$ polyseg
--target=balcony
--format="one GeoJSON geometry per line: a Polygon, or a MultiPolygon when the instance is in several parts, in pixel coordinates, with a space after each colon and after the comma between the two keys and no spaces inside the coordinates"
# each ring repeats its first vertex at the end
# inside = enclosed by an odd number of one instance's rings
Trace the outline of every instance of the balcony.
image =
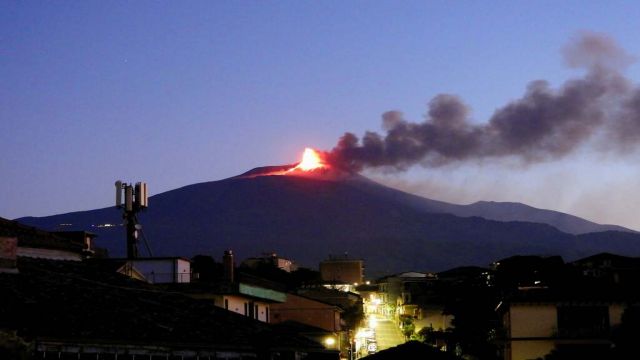
{"type": "Polygon", "coordinates": [[[557,330],[555,337],[559,338],[580,339],[608,338],[610,338],[611,332],[609,326],[602,325],[600,326],[576,327],[562,327],[557,330]]]}

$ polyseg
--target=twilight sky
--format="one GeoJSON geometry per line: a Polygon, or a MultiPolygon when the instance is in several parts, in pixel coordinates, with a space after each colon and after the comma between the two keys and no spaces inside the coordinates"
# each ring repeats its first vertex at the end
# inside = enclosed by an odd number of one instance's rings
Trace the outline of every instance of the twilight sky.
{"type": "MultiPolygon", "coordinates": [[[[0,169],[0,217],[44,216],[112,205],[114,180],[147,181],[151,195],[193,183],[232,177],[253,167],[296,162],[305,146],[330,150],[346,130],[360,136],[367,130],[381,132],[381,114],[391,110],[402,111],[408,121],[423,122],[430,101],[439,94],[454,94],[470,108],[471,123],[483,126],[498,109],[523,96],[532,81],[544,79],[556,90],[568,80],[583,77],[586,70],[568,67],[561,50],[577,35],[589,31],[609,37],[629,54],[640,57],[640,5],[632,2],[548,1],[513,2],[429,1],[305,1],[74,2],[0,1],[0,169]]],[[[366,175],[391,186],[436,199],[460,203],[488,200],[523,202],[533,206],[568,212],[600,223],[613,223],[640,229],[640,170],[637,150],[632,146],[622,151],[603,151],[603,142],[588,142],[572,153],[557,160],[526,164],[509,158],[480,158],[433,167],[414,166],[407,171],[367,170],[366,175]]],[[[634,87],[640,82],[640,66],[636,62],[620,71],[634,87]]]]}

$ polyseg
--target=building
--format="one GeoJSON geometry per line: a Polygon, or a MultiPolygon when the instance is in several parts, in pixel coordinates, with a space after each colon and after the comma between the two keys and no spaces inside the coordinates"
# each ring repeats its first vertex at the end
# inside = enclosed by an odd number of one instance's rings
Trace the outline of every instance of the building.
{"type": "Polygon", "coordinates": [[[522,287],[560,286],[575,274],[571,274],[562,257],[554,256],[517,255],[494,262],[491,266],[493,273],[491,284],[505,291],[522,287]]]}
{"type": "Polygon", "coordinates": [[[276,290],[242,281],[230,283],[204,283],[200,282],[188,284],[175,284],[166,289],[180,292],[195,299],[202,299],[207,300],[216,307],[263,322],[269,322],[271,318],[272,307],[278,304],[286,301],[286,294],[282,291],[276,290]]]}
{"type": "Polygon", "coordinates": [[[331,332],[338,332],[342,331],[341,318],[342,308],[336,305],[328,303],[300,295],[288,293],[284,302],[271,305],[270,322],[277,323],[292,321],[304,324],[325,330],[331,332]]]}
{"type": "MultiPolygon", "coordinates": [[[[341,347],[339,334],[334,331],[331,331],[294,321],[284,321],[273,324],[273,326],[280,331],[290,334],[293,336],[302,336],[323,345],[330,350],[340,350],[341,347]]],[[[345,358],[342,355],[341,358],[345,358]]]]}
{"type": "MultiPolygon", "coordinates": [[[[524,288],[502,301],[497,308],[501,319],[502,326],[499,331],[502,355],[505,360],[519,360],[543,358],[553,351],[561,351],[565,353],[575,353],[606,354],[612,347],[612,330],[621,324],[622,315],[628,305],[634,302],[627,294],[620,293],[613,289],[600,289],[569,286],[565,289],[533,288],[524,288]]],[[[605,354],[600,358],[606,358],[605,354]]]]}
{"type": "Polygon", "coordinates": [[[324,282],[332,284],[355,284],[356,286],[363,283],[364,275],[364,261],[360,259],[349,259],[346,255],[343,257],[331,257],[328,259],[321,262],[319,266],[321,278],[324,282]]]}
{"type": "Polygon", "coordinates": [[[338,359],[338,353],[304,337],[282,332],[259,321],[221,309],[208,302],[196,300],[178,293],[162,291],[158,286],[135,280],[112,271],[105,271],[94,263],[83,261],[64,261],[21,257],[16,260],[18,273],[0,273],[0,336],[4,340],[0,351],[0,358],[67,359],[109,359],[132,360],[177,359],[307,359],[338,359]]]}
{"type": "Polygon", "coordinates": [[[365,283],[358,286],[355,290],[362,298],[364,312],[367,314],[375,314],[377,313],[382,314],[382,296],[380,292],[377,284],[369,284],[365,283]]]}
{"type": "Polygon", "coordinates": [[[41,258],[57,260],[65,260],[80,261],[85,258],[92,257],[96,254],[96,250],[93,246],[93,241],[96,235],[92,233],[82,231],[64,232],[49,232],[33,227],[24,225],[17,222],[2,218],[0,218],[0,236],[11,238],[15,238],[17,242],[16,252],[18,256],[22,257],[41,258]]]}
{"type": "Polygon", "coordinates": [[[285,302],[286,296],[285,289],[279,284],[270,281],[245,274],[236,274],[232,251],[226,250],[223,257],[223,278],[217,281],[201,281],[190,283],[181,283],[167,284],[166,289],[181,292],[193,298],[209,300],[214,305],[218,307],[262,322],[269,322],[271,307],[275,304],[285,302]]]}
{"type": "Polygon", "coordinates": [[[291,272],[297,270],[298,267],[296,263],[292,260],[278,256],[275,252],[270,254],[265,254],[261,257],[255,257],[249,258],[243,261],[241,265],[253,269],[259,268],[261,266],[272,266],[280,269],[287,272],[291,272]]]}
{"type": "Polygon", "coordinates": [[[624,285],[632,285],[637,284],[640,280],[640,258],[630,257],[607,253],[601,253],[578,260],[571,263],[581,274],[586,277],[603,281],[610,283],[624,285]]]}
{"type": "Polygon", "coordinates": [[[337,289],[322,287],[310,287],[306,288],[300,288],[296,290],[296,294],[320,301],[338,306],[345,310],[354,307],[358,307],[362,310],[362,298],[358,293],[344,291],[337,289]]]}
{"type": "Polygon", "coordinates": [[[328,348],[338,348],[342,355],[347,355],[351,347],[349,332],[354,331],[359,323],[363,318],[363,307],[362,298],[357,294],[323,287],[299,288],[295,294],[288,293],[285,303],[272,305],[272,321],[277,323],[282,322],[292,321],[323,329],[332,333],[331,337],[335,339],[335,344],[328,348]]]}
{"type": "Polygon", "coordinates": [[[193,277],[190,260],[180,257],[155,257],[151,258],[119,259],[93,259],[90,261],[102,266],[106,269],[128,276],[135,279],[147,282],[151,284],[186,283],[190,283],[193,277]]]}
{"type": "Polygon", "coordinates": [[[300,288],[296,290],[296,294],[308,298],[338,307],[342,310],[340,313],[340,321],[341,331],[339,334],[339,347],[343,355],[349,352],[350,346],[350,340],[349,331],[354,331],[360,324],[364,317],[364,309],[362,297],[359,294],[342,290],[327,288],[323,286],[300,288]]]}
{"type": "Polygon", "coordinates": [[[299,331],[297,334],[322,342],[326,348],[339,350],[342,354],[346,354],[350,346],[349,337],[346,330],[343,326],[342,315],[344,310],[339,306],[296,294],[288,293],[285,302],[277,304],[273,304],[270,319],[271,322],[291,331],[299,331]]]}
{"type": "Polygon", "coordinates": [[[384,314],[396,317],[404,312],[402,304],[411,304],[413,300],[412,292],[409,290],[417,287],[411,284],[423,284],[418,286],[426,286],[436,280],[435,275],[429,273],[415,272],[405,272],[384,277],[378,281],[379,293],[381,304],[381,309],[384,314]]]}

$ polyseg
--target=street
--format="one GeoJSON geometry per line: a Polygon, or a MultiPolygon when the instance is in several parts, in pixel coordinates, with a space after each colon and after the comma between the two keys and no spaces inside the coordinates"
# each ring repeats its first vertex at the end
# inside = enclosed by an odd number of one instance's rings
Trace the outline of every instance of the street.
{"type": "Polygon", "coordinates": [[[399,328],[390,320],[380,315],[372,314],[368,316],[371,318],[375,318],[377,323],[375,330],[376,330],[376,338],[378,347],[378,351],[393,347],[405,342],[404,337],[401,332],[399,328]]]}

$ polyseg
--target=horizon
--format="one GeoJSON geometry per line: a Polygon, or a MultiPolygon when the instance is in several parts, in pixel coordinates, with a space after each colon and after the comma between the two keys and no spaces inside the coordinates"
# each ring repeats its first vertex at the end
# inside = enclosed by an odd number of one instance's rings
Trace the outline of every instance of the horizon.
{"type": "MultiPolygon", "coordinates": [[[[442,200],[435,197],[431,198],[419,193],[419,191],[412,191],[409,185],[407,190],[400,186],[394,186],[393,181],[386,183],[384,174],[376,176],[376,173],[368,173],[365,169],[364,174],[356,171],[356,175],[361,176],[380,185],[430,200],[442,201],[450,204],[461,205],[471,205],[479,202],[510,203],[519,204],[541,210],[557,211],[557,210],[534,206],[525,203],[506,200],[505,201],[487,200],[482,199],[467,203],[442,200]]],[[[232,179],[247,173],[266,168],[274,168],[289,167],[290,169],[271,174],[261,174],[268,176],[285,175],[287,171],[294,169],[302,160],[305,154],[301,154],[299,161],[287,164],[271,165],[258,166],[229,176],[218,179],[207,180],[190,184],[180,185],[174,188],[168,189],[160,193],[153,194],[148,197],[150,197],[179,189],[184,187],[206,183],[222,181],[232,179]]],[[[16,220],[21,218],[36,217],[44,217],[60,215],[70,213],[95,210],[105,208],[114,207],[115,205],[104,205],[93,208],[71,211],[64,213],[49,214],[41,216],[30,216],[19,217],[11,220],[16,220]]],[[[570,213],[562,212],[600,225],[612,225],[623,226],[618,224],[601,223],[593,220],[570,213]]],[[[628,229],[637,231],[637,229],[626,227],[628,229]]],[[[335,179],[327,180],[328,181],[335,181],[335,179]]]]}

